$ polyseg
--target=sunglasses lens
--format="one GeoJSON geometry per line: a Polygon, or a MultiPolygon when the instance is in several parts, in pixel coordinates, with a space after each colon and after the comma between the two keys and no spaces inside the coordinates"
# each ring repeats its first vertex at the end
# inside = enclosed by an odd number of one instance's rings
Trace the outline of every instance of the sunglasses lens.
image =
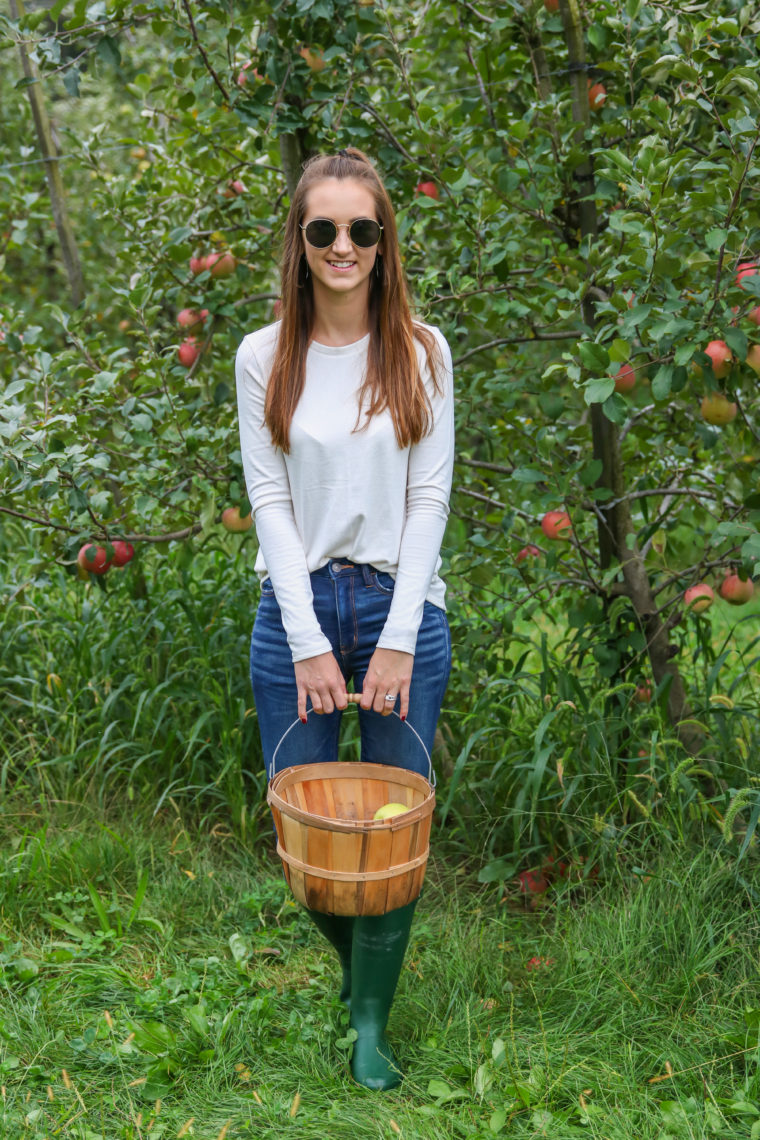
{"type": "Polygon", "coordinates": [[[377,244],[380,240],[381,228],[379,224],[374,220],[365,218],[354,221],[351,226],[349,232],[352,242],[357,246],[363,248],[369,248],[377,244]]]}
{"type": "Polygon", "coordinates": [[[313,247],[321,249],[330,246],[335,240],[337,233],[337,228],[334,222],[326,219],[317,219],[308,223],[304,231],[306,239],[313,247]]]}

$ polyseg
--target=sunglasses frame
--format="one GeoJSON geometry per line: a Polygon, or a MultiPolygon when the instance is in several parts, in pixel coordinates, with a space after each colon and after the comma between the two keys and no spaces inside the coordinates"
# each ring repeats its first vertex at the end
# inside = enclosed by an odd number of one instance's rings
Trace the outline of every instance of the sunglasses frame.
{"type": "Polygon", "coordinates": [[[317,218],[313,219],[306,225],[299,224],[299,228],[304,232],[304,236],[307,242],[315,249],[328,249],[337,239],[340,228],[347,228],[349,238],[354,246],[360,249],[370,249],[379,244],[381,240],[384,227],[374,219],[364,217],[355,219],[350,223],[335,223],[332,219],[326,218],[317,218]],[[306,234],[307,227],[315,222],[328,222],[335,227],[335,233],[331,240],[324,245],[316,245],[310,240],[306,234]],[[357,242],[351,235],[351,230],[355,224],[370,221],[378,226],[379,232],[377,240],[369,245],[363,245],[357,242]]]}

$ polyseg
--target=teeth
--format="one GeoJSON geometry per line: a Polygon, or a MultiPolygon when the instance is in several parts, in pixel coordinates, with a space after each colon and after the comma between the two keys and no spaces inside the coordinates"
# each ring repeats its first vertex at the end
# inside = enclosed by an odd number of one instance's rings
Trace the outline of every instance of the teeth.
{"type": "Polygon", "coordinates": [[[336,267],[341,268],[346,268],[351,266],[355,263],[351,261],[344,261],[340,262],[334,261],[329,263],[336,267]]]}

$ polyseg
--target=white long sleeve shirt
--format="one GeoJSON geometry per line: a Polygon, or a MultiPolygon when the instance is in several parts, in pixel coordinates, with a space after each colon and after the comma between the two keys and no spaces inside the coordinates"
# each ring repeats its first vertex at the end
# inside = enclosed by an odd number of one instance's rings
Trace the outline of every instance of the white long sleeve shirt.
{"type": "Polygon", "coordinates": [[[414,652],[425,599],[445,610],[445,586],[438,574],[441,544],[447,519],[454,455],[453,377],[450,349],[439,330],[432,329],[442,352],[441,392],[435,392],[422,346],[417,343],[421,371],[432,406],[433,430],[414,446],[399,449],[389,411],[361,420],[357,431],[358,396],[366,365],[369,335],[350,345],[334,347],[313,342],[308,349],[304,390],[293,417],[288,455],[274,446],[264,420],[266,390],[279,329],[279,321],[245,337],[237,352],[236,373],[241,451],[247,489],[260,546],[255,566],[260,578],[271,578],[294,662],[332,650],[316,618],[309,574],[334,558],[369,564],[395,578],[393,601],[377,647],[414,652]]]}

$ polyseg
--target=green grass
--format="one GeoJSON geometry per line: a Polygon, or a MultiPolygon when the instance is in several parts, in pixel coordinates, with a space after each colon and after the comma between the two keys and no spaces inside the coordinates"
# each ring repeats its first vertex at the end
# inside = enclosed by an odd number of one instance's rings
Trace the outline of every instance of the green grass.
{"type": "Polygon", "coordinates": [[[0,1136],[130,1140],[177,1136],[383,1138],[585,1137],[606,1140],[760,1137],[758,921],[755,856],[737,865],[723,853],[681,851],[647,860],[620,847],[600,868],[599,878],[560,883],[531,910],[511,887],[479,886],[469,868],[448,861],[437,838],[389,1030],[407,1077],[399,1091],[377,1096],[353,1084],[347,1070],[346,1017],[337,1000],[338,961],[288,893],[267,841],[250,850],[218,822],[213,828],[169,805],[154,818],[136,805],[84,806],[6,802],[0,816],[0,1136]]]}

